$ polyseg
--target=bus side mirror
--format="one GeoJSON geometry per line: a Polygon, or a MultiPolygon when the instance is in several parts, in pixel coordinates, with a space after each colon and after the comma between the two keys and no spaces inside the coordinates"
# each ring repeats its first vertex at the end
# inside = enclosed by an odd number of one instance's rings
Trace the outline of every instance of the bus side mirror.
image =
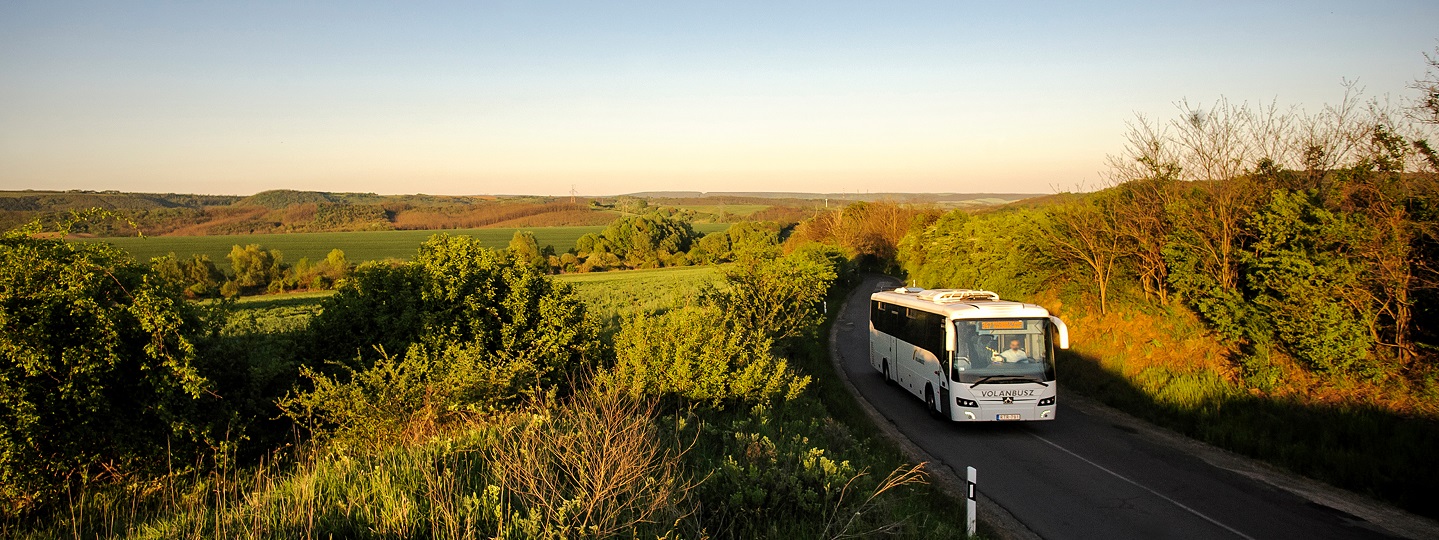
{"type": "Polygon", "coordinates": [[[1067,350],[1069,347],[1069,339],[1067,327],[1063,321],[1057,317],[1051,315],[1049,319],[1055,326],[1057,330],[1059,343],[1059,348],[1067,350]]]}

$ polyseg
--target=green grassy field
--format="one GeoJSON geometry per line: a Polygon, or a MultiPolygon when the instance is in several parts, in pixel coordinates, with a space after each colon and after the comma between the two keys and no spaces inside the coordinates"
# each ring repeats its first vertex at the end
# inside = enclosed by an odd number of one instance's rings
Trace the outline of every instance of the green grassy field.
{"type": "Polygon", "coordinates": [[[718,215],[722,213],[726,213],[737,216],[749,216],[757,212],[770,208],[770,205],[752,204],[716,204],[714,205],[673,205],[674,208],[691,210],[698,213],[704,213],[718,215]]]}
{"type": "Polygon", "coordinates": [[[622,318],[641,311],[657,311],[682,306],[694,301],[699,290],[703,285],[719,278],[714,266],[689,267],[560,275],[559,280],[573,285],[590,310],[607,319],[622,318]]]}
{"type": "MultiPolygon", "coordinates": [[[[322,259],[333,249],[342,249],[351,263],[390,258],[408,259],[414,256],[419,245],[434,234],[442,233],[475,237],[488,247],[505,248],[518,228],[485,228],[476,229],[309,233],[206,236],[173,236],[108,238],[92,240],[108,242],[128,251],[138,260],[144,261],[173,252],[182,258],[192,255],[208,255],[212,261],[223,264],[232,247],[238,245],[259,244],[268,249],[277,249],[283,253],[285,262],[292,263],[304,257],[314,261],[322,259]]],[[[604,229],[600,226],[581,227],[545,227],[524,229],[533,232],[541,245],[552,245],[559,253],[573,247],[577,239],[587,233],[598,233],[604,229]]],[[[698,224],[693,228],[702,233],[724,230],[729,224],[698,224]]]]}
{"type": "MultiPolygon", "coordinates": [[[[557,275],[558,280],[571,284],[590,310],[609,323],[617,324],[618,320],[638,312],[650,312],[675,308],[694,301],[701,287],[720,278],[714,266],[689,267],[557,275]]],[[[318,310],[320,302],[335,291],[318,291],[242,297],[236,305],[236,313],[259,319],[289,319],[306,320],[318,310]]]]}

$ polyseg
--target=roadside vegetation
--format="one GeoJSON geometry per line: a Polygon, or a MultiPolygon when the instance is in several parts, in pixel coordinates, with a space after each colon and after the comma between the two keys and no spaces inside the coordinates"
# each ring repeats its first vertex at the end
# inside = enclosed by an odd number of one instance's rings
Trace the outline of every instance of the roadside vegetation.
{"type": "MultiPolygon", "coordinates": [[[[963,511],[926,484],[924,465],[907,463],[885,442],[830,415],[805,366],[828,366],[819,340],[825,295],[842,293],[854,270],[841,250],[815,245],[783,252],[775,228],[757,225],[735,228],[726,251],[711,251],[716,266],[568,276],[558,281],[522,249],[495,250],[470,237],[436,235],[410,259],[350,264],[331,292],[195,302],[185,300],[196,265],[174,260],[145,265],[110,244],[66,241],[23,228],[0,239],[1,374],[0,535],[13,538],[588,537],[845,538],[888,534],[901,537],[955,536],[963,511]]],[[[243,267],[275,278],[262,250],[236,249],[259,263],[243,267]]]]}

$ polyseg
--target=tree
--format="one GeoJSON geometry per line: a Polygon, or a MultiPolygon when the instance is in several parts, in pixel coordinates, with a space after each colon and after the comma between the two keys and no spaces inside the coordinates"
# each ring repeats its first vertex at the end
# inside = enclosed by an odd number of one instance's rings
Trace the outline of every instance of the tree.
{"type": "Polygon", "coordinates": [[[587,245],[594,252],[610,252],[631,267],[658,266],[663,259],[688,250],[697,236],[688,222],[656,214],[648,214],[641,216],[626,216],[612,222],[595,238],[589,239],[582,237],[577,243],[577,251],[585,254],[587,245]]]}
{"type": "Polygon", "coordinates": [[[911,228],[926,225],[939,215],[935,209],[919,206],[905,205],[884,201],[880,202],[855,202],[843,208],[822,212],[798,225],[787,241],[797,244],[814,241],[836,245],[846,250],[852,258],[870,265],[883,265],[895,260],[899,244],[911,228]]]}
{"type": "Polygon", "coordinates": [[[163,257],[157,257],[151,261],[152,268],[163,278],[179,285],[185,292],[187,296],[192,298],[213,296],[219,293],[220,285],[225,281],[225,274],[205,255],[193,255],[190,259],[180,260],[173,252],[163,257]]]}
{"type": "Polygon", "coordinates": [[[1439,123],[1439,47],[1436,47],[1434,54],[1425,53],[1426,69],[1424,76],[1411,83],[1410,88],[1418,91],[1419,96],[1412,104],[1410,108],[1412,117],[1423,123],[1434,125],[1439,123]]]}
{"type": "Polygon", "coordinates": [[[1055,255],[1060,258],[1078,264],[1087,270],[1093,280],[1099,297],[1101,313],[1107,313],[1109,288],[1119,261],[1131,252],[1117,228],[1117,223],[1120,219],[1110,201],[1096,201],[1092,196],[1057,205],[1049,209],[1047,221],[1039,230],[1048,243],[1053,246],[1055,255]]]}
{"type": "Polygon", "coordinates": [[[730,236],[726,231],[717,231],[706,235],[699,239],[691,250],[691,254],[698,262],[711,263],[727,262],[732,259],[732,252],[730,236]]]}
{"type": "Polygon", "coordinates": [[[983,289],[999,292],[1007,297],[1034,293],[1053,280],[1057,267],[1054,250],[1048,247],[1039,227],[1048,219],[1044,211],[1024,208],[1004,210],[973,215],[964,210],[955,210],[943,215],[932,223],[915,229],[904,238],[899,251],[900,260],[909,277],[919,286],[983,289]]]}
{"type": "Polygon", "coordinates": [[[281,279],[284,275],[283,256],[278,250],[267,250],[257,244],[250,244],[242,248],[238,245],[234,245],[228,257],[231,262],[235,282],[240,288],[251,290],[268,287],[271,283],[281,279]]]}
{"type": "Polygon", "coordinates": [[[780,254],[779,241],[779,224],[748,221],[733,223],[725,232],[728,238],[734,260],[760,259],[772,259],[780,254]]]}
{"type": "Polygon", "coordinates": [[[516,230],[507,249],[514,258],[518,261],[536,268],[544,268],[547,264],[537,240],[532,232],[523,230],[516,230]]]}
{"type": "Polygon", "coordinates": [[[1110,168],[1109,177],[1116,190],[1114,205],[1116,214],[1122,218],[1115,220],[1115,232],[1130,245],[1141,284],[1147,298],[1154,294],[1162,305],[1168,301],[1168,266],[1163,253],[1173,229],[1170,212],[1177,190],[1176,184],[1182,171],[1179,160],[1164,130],[1155,126],[1141,115],[1135,122],[1129,123],[1128,144],[1124,155],[1109,157],[1110,168]]]}
{"type": "Polygon", "coordinates": [[[720,311],[730,306],[703,308],[692,307],[653,315],[640,315],[625,321],[615,340],[615,365],[602,373],[599,379],[601,384],[635,398],[654,397],[675,397],[719,407],[732,402],[757,403],[780,397],[793,398],[809,383],[809,376],[802,377],[789,368],[787,361],[772,355],[770,339],[748,333],[743,329],[717,324],[726,318],[720,311]]]}

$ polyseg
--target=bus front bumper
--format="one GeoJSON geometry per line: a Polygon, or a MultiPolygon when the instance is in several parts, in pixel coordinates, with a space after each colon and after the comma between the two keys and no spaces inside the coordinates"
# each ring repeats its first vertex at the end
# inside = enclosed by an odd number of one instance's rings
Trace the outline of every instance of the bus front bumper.
{"type": "Polygon", "coordinates": [[[1055,419],[1056,405],[1037,406],[1032,404],[999,404],[981,403],[979,407],[963,407],[957,406],[952,409],[954,421],[1027,421],[1050,420],[1055,419]]]}

